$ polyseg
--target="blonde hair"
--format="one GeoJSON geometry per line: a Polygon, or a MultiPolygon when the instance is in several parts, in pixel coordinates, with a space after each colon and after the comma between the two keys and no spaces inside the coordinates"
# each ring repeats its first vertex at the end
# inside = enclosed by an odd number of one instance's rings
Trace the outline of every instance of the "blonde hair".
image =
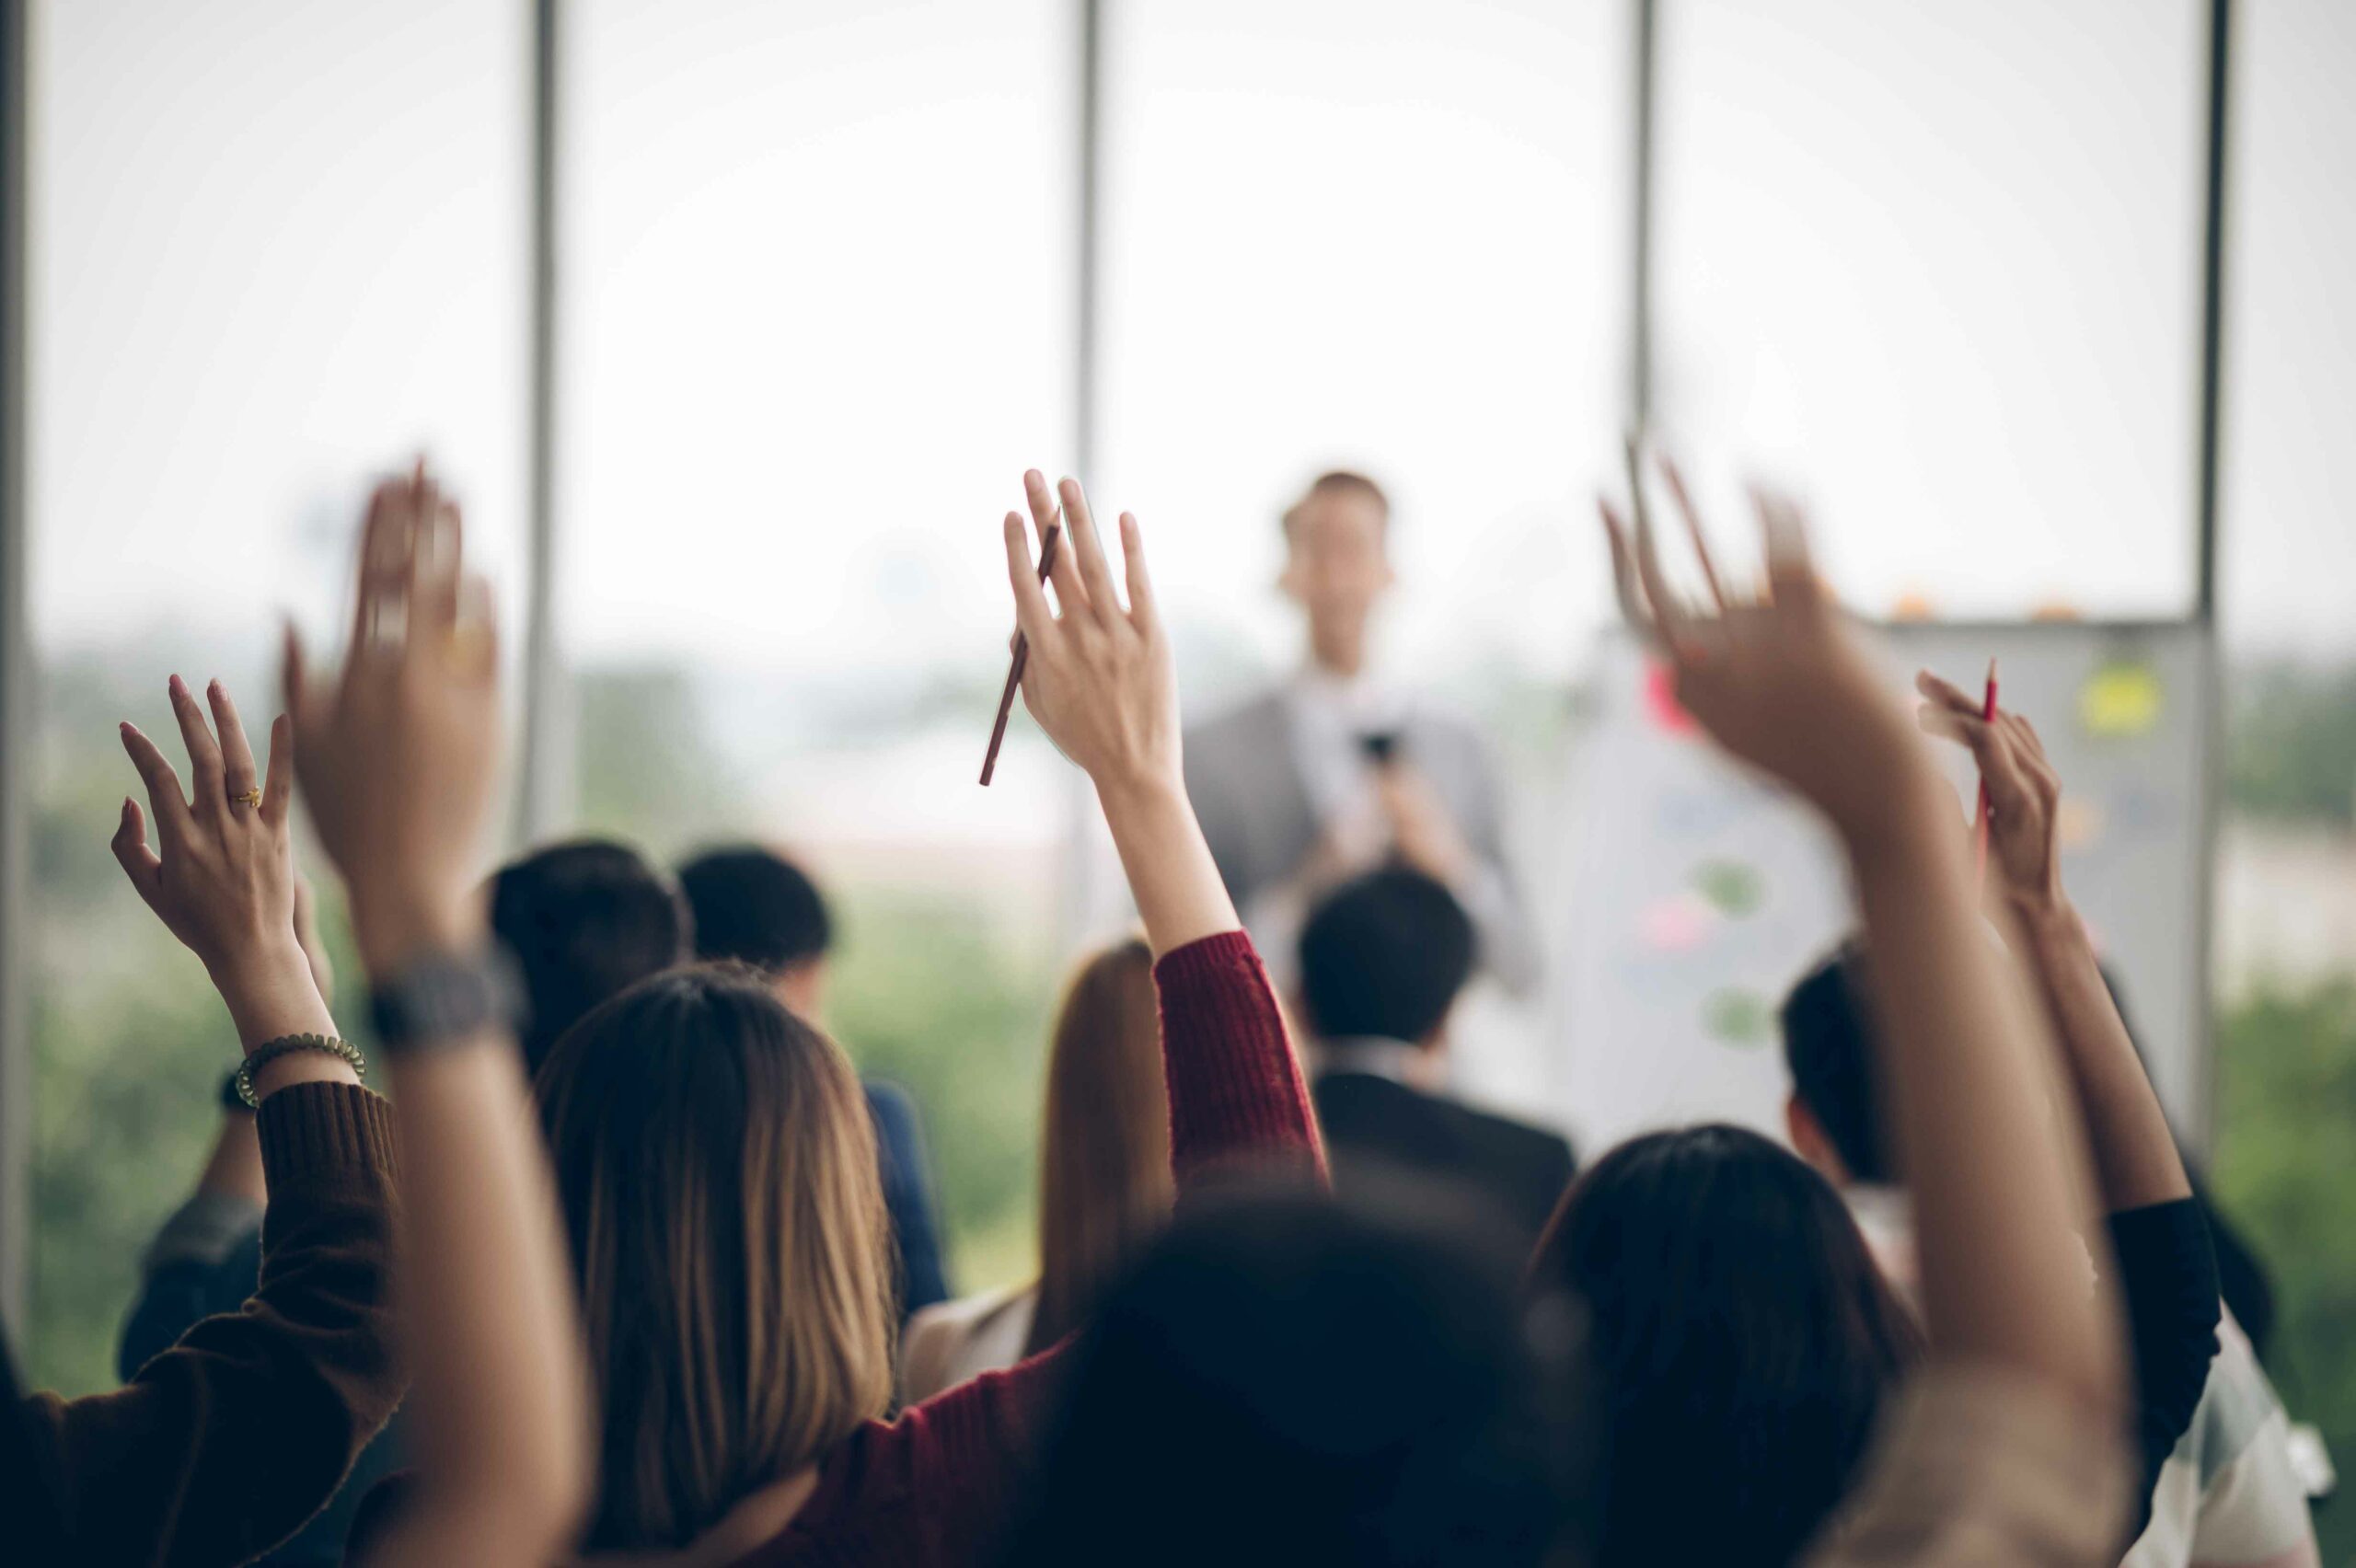
{"type": "Polygon", "coordinates": [[[889,1404],[897,1307],[873,1131],[857,1077],[838,1046],[782,1007],[756,971],[734,964],[674,970],[643,982],[590,1013],[556,1044],[538,1075],[537,1090],[577,1275],[601,1422],[599,1494],[584,1546],[590,1550],[686,1544],[750,1493],[811,1464],[889,1404]]]}
{"type": "Polygon", "coordinates": [[[1142,940],[1131,940],[1100,952],[1079,968],[1067,991],[1053,1031],[1041,1165],[1040,1242],[1041,1277],[1027,1354],[1045,1348],[1087,1321],[1104,1291],[1168,1223],[1173,1193],[1159,1014],[1150,951],[1142,940]]]}

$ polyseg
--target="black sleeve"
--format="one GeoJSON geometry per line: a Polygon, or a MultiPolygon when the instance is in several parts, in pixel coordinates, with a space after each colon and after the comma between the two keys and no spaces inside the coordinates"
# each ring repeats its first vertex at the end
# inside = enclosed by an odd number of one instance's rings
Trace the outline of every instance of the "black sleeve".
{"type": "Polygon", "coordinates": [[[2217,1270],[2206,1222],[2195,1199],[2188,1198],[2115,1213],[2107,1220],[2118,1268],[2117,1281],[2129,1323],[2135,1404],[2134,1440],[2140,1469],[2130,1541],[2140,1536],[2149,1520],[2152,1493],[2164,1462],[2189,1425],[2218,1350],[2219,1291],[2217,1270]]]}

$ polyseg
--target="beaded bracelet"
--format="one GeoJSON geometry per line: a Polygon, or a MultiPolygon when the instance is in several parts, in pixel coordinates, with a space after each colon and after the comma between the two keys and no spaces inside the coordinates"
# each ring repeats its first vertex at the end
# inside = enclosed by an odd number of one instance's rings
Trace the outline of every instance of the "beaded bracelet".
{"type": "Polygon", "coordinates": [[[236,1072],[237,1091],[247,1106],[258,1108],[260,1102],[252,1086],[256,1072],[272,1059],[298,1051],[318,1051],[345,1060],[364,1081],[367,1065],[360,1049],[342,1039],[316,1034],[292,1034],[269,1041],[248,1053],[236,1072]]]}

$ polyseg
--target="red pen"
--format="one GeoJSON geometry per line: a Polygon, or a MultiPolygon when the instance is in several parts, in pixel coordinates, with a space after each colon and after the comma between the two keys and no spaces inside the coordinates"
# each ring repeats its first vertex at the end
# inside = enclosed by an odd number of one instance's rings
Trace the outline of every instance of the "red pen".
{"type": "MultiPolygon", "coordinates": [[[[1975,812],[1975,861],[1977,880],[1984,883],[1989,841],[1990,796],[1984,775],[1980,783],[1975,812]]],[[[1984,722],[1994,722],[1998,710],[1997,660],[1992,656],[1988,670],[1981,717],[1984,722]]]]}

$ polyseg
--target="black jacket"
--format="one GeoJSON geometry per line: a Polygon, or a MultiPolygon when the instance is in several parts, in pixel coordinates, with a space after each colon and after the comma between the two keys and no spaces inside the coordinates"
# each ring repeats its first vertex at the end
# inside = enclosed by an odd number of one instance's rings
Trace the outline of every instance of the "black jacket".
{"type": "Polygon", "coordinates": [[[1493,1214],[1521,1239],[1525,1251],[1533,1247],[1575,1172],[1572,1148],[1561,1136],[1366,1072],[1334,1070],[1317,1076],[1311,1090],[1337,1191],[1347,1195],[1370,1179],[1404,1177],[1450,1189],[1493,1214]]]}

